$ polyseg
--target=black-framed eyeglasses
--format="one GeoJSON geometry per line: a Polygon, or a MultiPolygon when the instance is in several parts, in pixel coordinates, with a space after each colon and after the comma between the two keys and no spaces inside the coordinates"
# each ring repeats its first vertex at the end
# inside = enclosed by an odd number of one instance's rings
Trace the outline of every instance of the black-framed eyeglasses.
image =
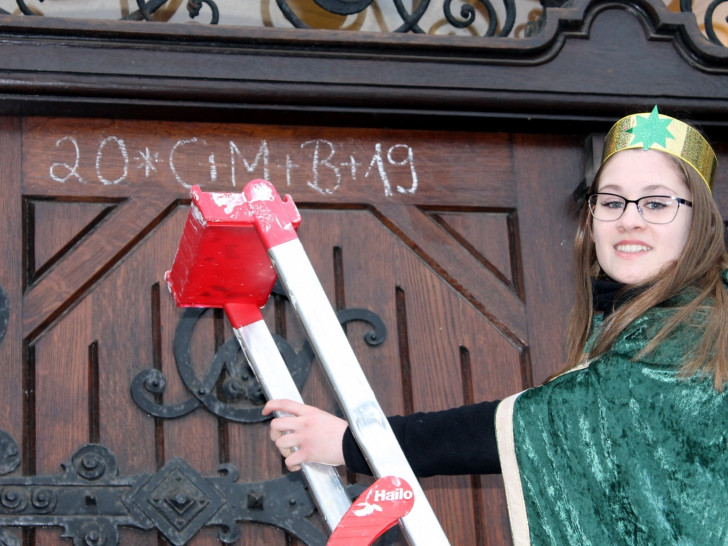
{"type": "Polygon", "coordinates": [[[633,202],[644,221],[655,224],[667,224],[674,220],[681,205],[692,207],[692,202],[682,198],[674,196],[654,195],[642,197],[636,200],[630,200],[620,195],[609,193],[592,193],[587,196],[587,204],[592,215],[596,220],[609,222],[618,220],[624,213],[628,204],[633,202]]]}

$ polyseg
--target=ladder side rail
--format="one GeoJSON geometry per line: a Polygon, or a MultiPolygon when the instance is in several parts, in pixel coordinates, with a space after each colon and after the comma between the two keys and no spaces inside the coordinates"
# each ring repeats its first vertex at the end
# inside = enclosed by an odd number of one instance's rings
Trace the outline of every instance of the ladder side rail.
{"type": "Polygon", "coordinates": [[[401,519],[402,530],[409,543],[416,546],[450,545],[448,540],[426,496],[412,470],[369,384],[299,239],[297,238],[269,248],[268,253],[282,283],[288,294],[297,316],[302,325],[348,421],[351,429],[375,476],[379,478],[390,475],[401,477],[411,484],[415,496],[415,503],[410,513],[401,519]]]}
{"type": "MultiPolygon", "coordinates": [[[[250,364],[266,396],[270,399],[286,398],[303,403],[301,395],[285,363],[265,322],[261,320],[233,329],[234,333],[250,364]]],[[[329,530],[333,531],[352,503],[341,482],[340,477],[335,467],[318,463],[306,463],[302,465],[302,470],[311,490],[318,508],[329,530]]],[[[277,412],[278,416],[282,416],[284,412],[277,412]]]]}

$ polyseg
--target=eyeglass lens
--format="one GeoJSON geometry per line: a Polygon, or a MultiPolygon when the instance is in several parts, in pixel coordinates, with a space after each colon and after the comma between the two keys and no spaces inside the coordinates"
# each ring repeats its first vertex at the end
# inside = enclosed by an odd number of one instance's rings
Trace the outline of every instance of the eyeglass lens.
{"type": "Polygon", "coordinates": [[[667,196],[646,196],[634,201],[629,201],[618,195],[603,193],[599,193],[590,195],[588,202],[590,211],[595,219],[603,221],[617,221],[624,213],[629,202],[636,205],[639,212],[646,221],[659,224],[671,222],[676,216],[680,203],[674,198],[667,196]]]}

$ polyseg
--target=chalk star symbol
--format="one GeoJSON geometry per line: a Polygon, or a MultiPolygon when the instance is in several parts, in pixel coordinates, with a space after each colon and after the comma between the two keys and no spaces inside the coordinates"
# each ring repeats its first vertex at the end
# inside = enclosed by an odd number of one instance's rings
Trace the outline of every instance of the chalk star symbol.
{"type": "Polygon", "coordinates": [[[635,144],[642,143],[645,151],[649,149],[655,144],[666,147],[666,138],[675,138],[667,128],[673,119],[661,119],[656,105],[650,114],[647,118],[640,116],[636,117],[636,126],[626,130],[626,132],[631,133],[633,137],[631,144],[635,144]]]}
{"type": "Polygon", "coordinates": [[[152,153],[147,146],[144,152],[138,152],[140,160],[137,168],[145,168],[145,176],[149,177],[150,173],[157,171],[156,165],[159,161],[157,152],[152,153]]]}

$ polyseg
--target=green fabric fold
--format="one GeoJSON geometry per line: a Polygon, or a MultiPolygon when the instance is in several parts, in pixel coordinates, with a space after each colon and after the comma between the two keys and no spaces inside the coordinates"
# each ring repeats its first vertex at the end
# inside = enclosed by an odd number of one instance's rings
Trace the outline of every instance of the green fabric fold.
{"type": "MultiPolygon", "coordinates": [[[[588,367],[561,376],[540,387],[523,392],[515,401],[513,413],[513,436],[532,545],[728,545],[728,391],[716,392],[710,378],[698,376],[686,379],[678,376],[679,367],[700,337],[701,313],[674,333],[652,353],[638,360],[634,360],[674,311],[680,300],[650,310],[622,333],[608,353],[592,361],[588,367]]],[[[593,326],[593,337],[601,324],[598,317],[593,326]]]]}

